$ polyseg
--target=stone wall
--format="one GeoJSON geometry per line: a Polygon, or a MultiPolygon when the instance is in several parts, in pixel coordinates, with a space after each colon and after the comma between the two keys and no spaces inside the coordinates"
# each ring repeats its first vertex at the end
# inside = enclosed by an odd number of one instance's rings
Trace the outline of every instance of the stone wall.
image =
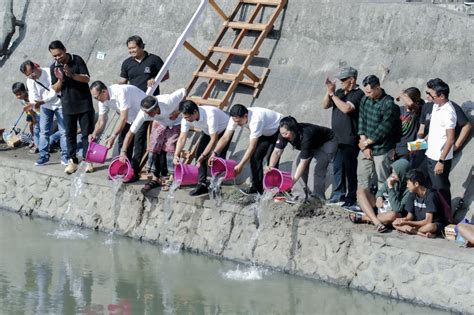
{"type": "Polygon", "coordinates": [[[140,184],[123,185],[114,197],[111,181],[106,180],[103,171],[85,175],[81,191],[77,196],[71,195],[71,187],[77,184],[77,177],[63,175],[59,167],[30,167],[30,161],[0,156],[0,206],[20,213],[58,220],[64,219],[74,224],[103,231],[110,231],[115,227],[119,234],[137,239],[180,247],[190,251],[208,254],[223,258],[261,265],[304,277],[320,279],[340,285],[441,308],[467,313],[474,313],[474,250],[457,247],[454,243],[439,239],[429,240],[414,236],[400,235],[394,232],[382,235],[375,232],[373,226],[363,225],[354,225],[347,220],[347,214],[339,208],[299,209],[295,206],[242,200],[232,187],[228,187],[224,204],[217,207],[214,202],[205,198],[189,198],[186,190],[176,192],[175,199],[168,199],[166,194],[158,191],[149,196],[144,196],[139,192],[140,184]],[[259,204],[263,205],[263,211],[255,213],[259,204]],[[75,201],[70,207],[69,200],[75,201]]]}

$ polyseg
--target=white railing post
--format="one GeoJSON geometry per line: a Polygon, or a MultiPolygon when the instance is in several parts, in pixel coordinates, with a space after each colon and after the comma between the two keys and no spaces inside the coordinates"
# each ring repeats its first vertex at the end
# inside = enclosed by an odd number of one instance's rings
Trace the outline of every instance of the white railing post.
{"type": "Polygon", "coordinates": [[[185,41],[188,34],[193,28],[197,22],[198,19],[208,4],[208,0],[202,0],[201,3],[197,9],[181,35],[178,39],[176,43],[171,52],[166,59],[162,67],[156,77],[153,86],[148,88],[146,94],[148,95],[152,95],[169,69],[172,64],[176,58],[178,53],[183,46],[184,41],[185,41]]]}

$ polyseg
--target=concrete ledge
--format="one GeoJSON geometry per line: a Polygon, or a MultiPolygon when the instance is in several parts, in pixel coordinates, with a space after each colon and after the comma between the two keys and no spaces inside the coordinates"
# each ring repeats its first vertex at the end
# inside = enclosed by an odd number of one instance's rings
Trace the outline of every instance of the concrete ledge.
{"type": "Polygon", "coordinates": [[[133,238],[164,244],[169,243],[191,251],[200,252],[238,261],[251,262],[293,274],[323,280],[345,286],[409,301],[464,313],[474,313],[474,250],[459,248],[454,243],[439,239],[431,240],[394,233],[378,234],[370,225],[354,225],[347,220],[347,213],[338,208],[325,207],[311,210],[311,216],[302,216],[296,207],[284,204],[266,203],[257,219],[255,210],[259,203],[240,200],[228,189],[229,198],[235,201],[217,206],[206,198],[189,198],[186,190],[177,192],[172,200],[158,191],[150,196],[144,196],[138,191],[142,183],[122,186],[116,196],[115,204],[111,181],[107,180],[103,170],[85,176],[83,188],[77,197],[72,196],[73,204],[69,204],[73,176],[65,176],[60,165],[35,167],[32,160],[19,158],[17,151],[3,152],[0,158],[0,206],[20,213],[54,219],[64,218],[74,224],[97,230],[106,231],[113,229],[116,216],[118,233],[133,238]]]}

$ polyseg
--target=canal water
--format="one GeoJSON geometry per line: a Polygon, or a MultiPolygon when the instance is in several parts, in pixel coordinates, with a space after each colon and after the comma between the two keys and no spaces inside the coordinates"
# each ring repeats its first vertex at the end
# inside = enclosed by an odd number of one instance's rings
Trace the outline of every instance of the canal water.
{"type": "Polygon", "coordinates": [[[0,314],[332,314],[446,314],[440,311],[349,289],[342,288],[277,272],[242,265],[201,255],[181,252],[117,236],[80,229],[37,218],[21,217],[15,213],[0,210],[0,314]]]}

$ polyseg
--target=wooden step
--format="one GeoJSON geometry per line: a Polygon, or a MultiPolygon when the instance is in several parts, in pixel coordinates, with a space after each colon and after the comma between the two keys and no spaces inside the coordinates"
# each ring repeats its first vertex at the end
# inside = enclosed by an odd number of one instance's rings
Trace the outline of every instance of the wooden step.
{"type": "Polygon", "coordinates": [[[277,6],[281,4],[281,0],[240,0],[241,3],[250,4],[260,4],[268,6],[277,6]]]}
{"type": "Polygon", "coordinates": [[[264,31],[267,27],[269,25],[265,24],[257,23],[235,22],[224,22],[224,26],[229,27],[235,29],[242,29],[258,31],[264,31]]]}
{"type": "MultiPolygon", "coordinates": [[[[210,49],[214,52],[224,53],[241,56],[247,56],[251,54],[253,50],[249,49],[238,49],[223,47],[219,47],[215,46],[217,47],[213,47],[210,49]]],[[[255,55],[256,55],[259,53],[257,52],[255,55]]]]}
{"type": "Polygon", "coordinates": [[[209,105],[216,106],[220,107],[223,100],[211,98],[205,99],[201,97],[197,96],[191,96],[186,98],[189,100],[191,100],[195,102],[196,104],[201,105],[209,105]]]}
{"type": "Polygon", "coordinates": [[[233,81],[236,79],[237,75],[235,74],[231,74],[223,73],[225,74],[220,74],[216,72],[194,72],[193,75],[195,76],[212,79],[215,79],[223,81],[233,81]]]}

